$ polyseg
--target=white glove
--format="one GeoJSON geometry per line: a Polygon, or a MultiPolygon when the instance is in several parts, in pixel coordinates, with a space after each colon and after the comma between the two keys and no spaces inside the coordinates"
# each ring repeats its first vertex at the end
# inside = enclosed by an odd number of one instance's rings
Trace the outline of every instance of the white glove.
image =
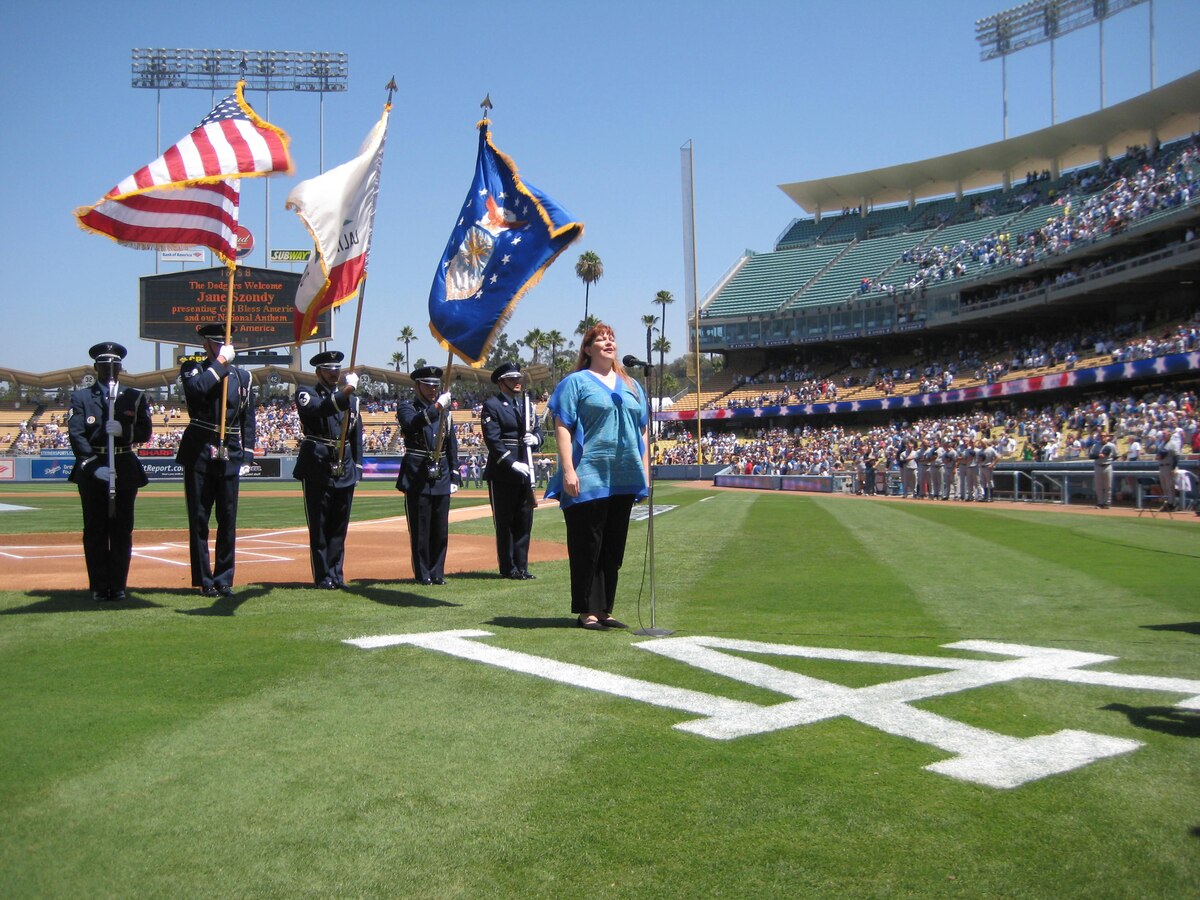
{"type": "Polygon", "coordinates": [[[105,422],[105,433],[114,437],[120,437],[123,432],[123,428],[120,422],[113,420],[109,420],[105,422]]]}
{"type": "Polygon", "coordinates": [[[525,478],[530,478],[531,472],[530,468],[527,464],[520,462],[514,462],[511,467],[513,471],[525,478]]]}
{"type": "Polygon", "coordinates": [[[436,400],[437,405],[444,410],[449,408],[451,399],[451,395],[450,392],[443,392],[436,400]]]}
{"type": "Polygon", "coordinates": [[[236,352],[233,346],[229,344],[223,344],[220,349],[218,355],[223,358],[226,364],[232,362],[236,354],[236,352]]]}
{"type": "Polygon", "coordinates": [[[239,470],[239,477],[243,477],[248,475],[250,471],[251,467],[247,464],[248,465],[242,465],[239,470]]]}
{"type": "Polygon", "coordinates": [[[450,493],[453,494],[459,490],[459,486],[455,484],[451,483],[450,488],[450,493]]]}
{"type": "Polygon", "coordinates": [[[359,376],[353,372],[348,372],[342,377],[346,386],[350,387],[352,391],[357,389],[359,381],[359,376]]]}
{"type": "Polygon", "coordinates": [[[530,433],[526,433],[523,438],[523,442],[526,446],[535,447],[538,442],[537,435],[530,433]]]}
{"type": "Polygon", "coordinates": [[[93,473],[93,477],[102,482],[107,482],[109,478],[110,470],[109,466],[98,466],[93,473]]]}

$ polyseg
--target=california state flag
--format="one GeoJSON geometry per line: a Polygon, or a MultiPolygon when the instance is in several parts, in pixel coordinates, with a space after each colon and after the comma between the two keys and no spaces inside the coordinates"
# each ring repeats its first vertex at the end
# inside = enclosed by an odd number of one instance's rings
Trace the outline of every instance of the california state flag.
{"type": "Polygon", "coordinates": [[[298,214],[313,238],[315,247],[297,289],[294,328],[295,342],[300,343],[316,331],[316,319],[322,311],[339,306],[355,295],[366,274],[390,105],[372,129],[355,158],[314,178],[301,182],[288,195],[286,206],[298,214]]]}

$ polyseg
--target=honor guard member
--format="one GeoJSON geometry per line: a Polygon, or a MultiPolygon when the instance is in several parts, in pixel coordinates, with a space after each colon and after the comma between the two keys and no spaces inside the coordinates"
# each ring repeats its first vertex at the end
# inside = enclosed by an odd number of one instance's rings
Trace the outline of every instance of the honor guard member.
{"type": "Polygon", "coordinates": [[[500,391],[483,402],[481,416],[481,432],[489,454],[483,476],[487,481],[497,544],[499,571],[503,577],[526,581],[536,577],[528,571],[528,551],[536,502],[532,486],[533,474],[531,462],[532,452],[542,446],[543,436],[540,426],[526,411],[527,398],[523,392],[523,374],[516,363],[506,361],[492,372],[491,379],[500,391]]]}
{"type": "Polygon", "coordinates": [[[233,346],[222,343],[226,329],[219,323],[196,326],[204,344],[205,360],[183,362],[180,375],[190,419],[182,437],[176,459],[184,470],[184,482],[189,524],[189,542],[192,582],[206,597],[233,596],[237,512],[240,477],[252,461],[256,437],[255,412],[248,371],[230,365],[235,355],[233,346]],[[210,563],[208,543],[209,520],[215,503],[217,524],[215,563],[210,563]],[[223,392],[226,399],[224,443],[220,443],[219,432],[223,392]]]}
{"type": "Polygon", "coordinates": [[[125,601],[127,578],[131,558],[135,500],[139,488],[146,485],[148,479],[131,445],[147,442],[153,427],[143,392],[129,388],[121,391],[118,382],[126,349],[118,343],[106,342],[94,345],[88,352],[95,362],[96,380],[91,386],[73,392],[68,423],[69,439],[76,461],[69,478],[78,487],[83,511],[83,543],[90,589],[94,601],[125,601]],[[110,474],[115,488],[110,509],[110,474]],[[111,459],[107,445],[111,435],[113,446],[111,459]]]}
{"type": "Polygon", "coordinates": [[[304,436],[300,444],[294,477],[303,481],[304,501],[309,533],[311,566],[315,585],[322,589],[344,589],[343,567],[344,551],[355,487],[361,476],[362,460],[362,433],[358,399],[353,395],[359,381],[356,373],[347,372],[340,388],[338,382],[344,354],[338,350],[316,354],[309,362],[316,370],[317,382],[314,386],[302,385],[296,390],[295,403],[304,436]],[[345,445],[338,456],[344,427],[345,445]]]}
{"type": "Polygon", "coordinates": [[[412,565],[416,582],[423,585],[445,584],[444,566],[447,549],[450,495],[459,489],[460,477],[458,472],[457,443],[450,422],[446,423],[441,453],[435,465],[431,451],[436,445],[440,417],[450,407],[451,396],[448,391],[438,394],[443,372],[438,366],[423,366],[411,373],[417,390],[413,400],[399,402],[396,416],[404,437],[406,449],[395,488],[405,494],[405,508],[411,546],[412,565]]]}

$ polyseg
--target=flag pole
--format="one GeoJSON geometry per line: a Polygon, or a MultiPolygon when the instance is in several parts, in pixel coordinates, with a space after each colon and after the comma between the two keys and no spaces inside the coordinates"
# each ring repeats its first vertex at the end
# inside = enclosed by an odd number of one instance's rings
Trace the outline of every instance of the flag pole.
{"type": "MultiPolygon", "coordinates": [[[[439,464],[444,438],[449,408],[440,411],[439,426],[436,441],[436,445],[431,454],[431,469],[436,470],[439,464]]],[[[454,358],[454,351],[449,349],[447,363],[443,373],[443,380],[441,386],[441,394],[449,391],[450,376],[454,358]]],[[[480,103],[480,108],[484,111],[479,127],[486,130],[488,123],[488,111],[492,109],[493,105],[490,99],[490,91],[480,103]]]]}
{"type": "MultiPolygon", "coordinates": [[[[356,359],[367,279],[367,268],[366,263],[370,260],[364,262],[364,273],[359,292],[349,366],[349,371],[353,372],[356,364],[356,359]]],[[[352,403],[348,403],[346,416],[343,420],[339,442],[335,473],[339,477],[344,473],[345,455],[345,447],[350,423],[352,403]]],[[[391,113],[393,93],[398,89],[393,76],[385,88],[389,92],[385,106],[385,113],[391,113]]],[[[369,245],[364,252],[369,253],[369,245]]]]}

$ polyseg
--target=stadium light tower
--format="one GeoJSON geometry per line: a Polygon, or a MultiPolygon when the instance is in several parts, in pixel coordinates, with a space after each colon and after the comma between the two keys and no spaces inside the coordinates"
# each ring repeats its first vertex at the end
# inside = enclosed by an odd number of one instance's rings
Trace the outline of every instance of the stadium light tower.
{"type": "Polygon", "coordinates": [[[1099,55],[1100,109],[1105,108],[1104,51],[1104,21],[1125,10],[1149,2],[1150,30],[1150,89],[1155,88],[1154,52],[1153,0],[1031,0],[1020,5],[976,21],[976,40],[981,46],[981,60],[985,62],[1000,56],[1002,63],[1003,138],[1008,139],[1007,56],[1020,50],[1046,42],[1050,42],[1051,122],[1056,124],[1055,39],[1059,36],[1095,24],[1099,25],[1099,55]]]}

